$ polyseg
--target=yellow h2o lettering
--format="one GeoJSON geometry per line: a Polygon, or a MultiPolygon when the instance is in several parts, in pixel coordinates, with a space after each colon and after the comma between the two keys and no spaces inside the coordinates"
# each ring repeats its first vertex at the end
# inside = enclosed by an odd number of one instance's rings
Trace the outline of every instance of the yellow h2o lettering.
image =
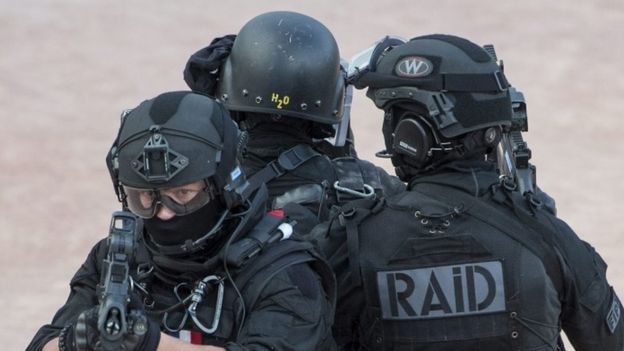
{"type": "Polygon", "coordinates": [[[282,107],[289,104],[289,100],[290,100],[289,96],[284,96],[280,98],[280,95],[276,93],[272,93],[271,101],[276,103],[276,107],[279,109],[282,109],[282,107]]]}

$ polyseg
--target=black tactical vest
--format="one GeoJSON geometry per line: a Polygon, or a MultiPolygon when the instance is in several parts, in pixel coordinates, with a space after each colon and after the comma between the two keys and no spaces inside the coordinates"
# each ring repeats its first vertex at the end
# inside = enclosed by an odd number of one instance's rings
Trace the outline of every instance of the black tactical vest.
{"type": "Polygon", "coordinates": [[[449,187],[444,200],[423,194],[416,189],[389,199],[386,204],[345,210],[333,223],[329,242],[339,236],[332,232],[346,231],[346,242],[341,255],[336,247],[323,249],[336,271],[339,288],[335,333],[338,343],[346,349],[396,350],[557,350],[559,341],[561,305],[557,285],[561,278],[552,278],[557,270],[544,264],[553,261],[553,251],[550,258],[541,257],[546,246],[537,236],[511,216],[508,209],[493,206],[486,197],[480,199],[457,195],[458,191],[449,187]],[[373,216],[360,219],[362,213],[378,212],[373,216]],[[382,207],[371,211],[374,206],[382,207]],[[352,221],[361,222],[354,226],[352,221]]]}

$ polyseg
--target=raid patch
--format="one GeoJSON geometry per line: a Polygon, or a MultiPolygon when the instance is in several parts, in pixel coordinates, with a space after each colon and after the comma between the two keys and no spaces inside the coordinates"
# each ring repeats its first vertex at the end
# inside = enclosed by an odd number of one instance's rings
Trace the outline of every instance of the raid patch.
{"type": "Polygon", "coordinates": [[[420,319],[463,316],[505,311],[506,307],[502,263],[498,261],[489,261],[464,264],[431,267],[397,271],[389,271],[377,272],[377,283],[383,318],[400,320],[409,319],[420,319]]]}

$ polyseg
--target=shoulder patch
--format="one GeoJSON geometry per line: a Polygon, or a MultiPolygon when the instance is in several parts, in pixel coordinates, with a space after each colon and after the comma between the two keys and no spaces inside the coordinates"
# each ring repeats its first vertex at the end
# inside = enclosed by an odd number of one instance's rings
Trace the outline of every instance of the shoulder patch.
{"type": "Polygon", "coordinates": [[[611,307],[608,312],[605,321],[612,335],[615,331],[617,326],[620,320],[621,312],[621,308],[618,299],[614,292],[611,307]]]}

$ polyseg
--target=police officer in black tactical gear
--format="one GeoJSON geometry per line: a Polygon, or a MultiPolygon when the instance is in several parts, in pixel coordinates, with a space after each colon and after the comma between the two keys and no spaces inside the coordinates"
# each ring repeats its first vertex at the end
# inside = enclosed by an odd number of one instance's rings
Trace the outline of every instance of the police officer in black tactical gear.
{"type": "MultiPolygon", "coordinates": [[[[41,327],[27,350],[76,350],[107,349],[100,322],[105,316],[98,315],[102,286],[98,284],[103,267],[112,259],[132,258],[127,269],[112,268],[104,270],[114,275],[124,271],[130,272],[128,302],[123,300],[116,306],[129,306],[114,311],[111,322],[104,325],[104,331],[118,336],[115,350],[318,350],[333,349],[331,334],[335,288],[334,279],[329,266],[315,254],[310,244],[291,239],[292,227],[279,211],[266,212],[267,190],[262,186],[247,198],[245,189],[249,186],[237,163],[236,148],[240,134],[226,110],[211,98],[191,92],[169,92],[143,102],[124,116],[121,128],[107,159],[117,194],[126,208],[143,221],[144,229],[138,233],[136,250],[120,250],[107,257],[109,241],[103,240],[96,245],[70,283],[71,292],[65,305],[59,309],[51,323],[41,327]],[[124,313],[135,318],[122,319],[124,313]]],[[[118,279],[110,283],[122,283],[123,275],[118,279]]]]}
{"type": "Polygon", "coordinates": [[[565,332],[576,350],[624,350],[624,332],[621,302],[606,279],[606,264],[590,245],[582,240],[562,221],[547,210],[531,190],[521,194],[507,178],[500,179],[495,162],[485,159],[499,141],[503,129],[511,123],[512,113],[508,83],[500,67],[483,48],[465,39],[447,35],[429,35],[415,38],[405,43],[382,40],[353,71],[353,82],[357,88],[368,88],[367,95],[384,113],[383,128],[386,150],[400,178],[408,183],[408,190],[398,195],[375,201],[362,200],[346,205],[318,237],[320,245],[337,273],[338,300],[334,333],[340,348],[352,350],[562,350],[561,331],[565,332]]]}
{"type": "Polygon", "coordinates": [[[238,34],[217,38],[210,45],[191,56],[185,68],[185,80],[192,89],[219,98],[248,135],[249,139],[242,156],[242,165],[249,178],[252,189],[262,184],[267,184],[273,208],[283,208],[292,217],[298,218],[297,230],[304,232],[320,221],[327,218],[333,206],[360,198],[368,198],[384,193],[395,194],[405,189],[403,183],[372,164],[353,157],[350,143],[344,144],[348,121],[343,119],[343,109],[350,107],[350,101],[345,100],[346,84],[338,48],[333,36],[325,26],[313,18],[295,12],[270,12],[255,17],[245,24],[238,34]],[[336,147],[329,147],[324,140],[333,136],[337,142],[336,147]]]}

